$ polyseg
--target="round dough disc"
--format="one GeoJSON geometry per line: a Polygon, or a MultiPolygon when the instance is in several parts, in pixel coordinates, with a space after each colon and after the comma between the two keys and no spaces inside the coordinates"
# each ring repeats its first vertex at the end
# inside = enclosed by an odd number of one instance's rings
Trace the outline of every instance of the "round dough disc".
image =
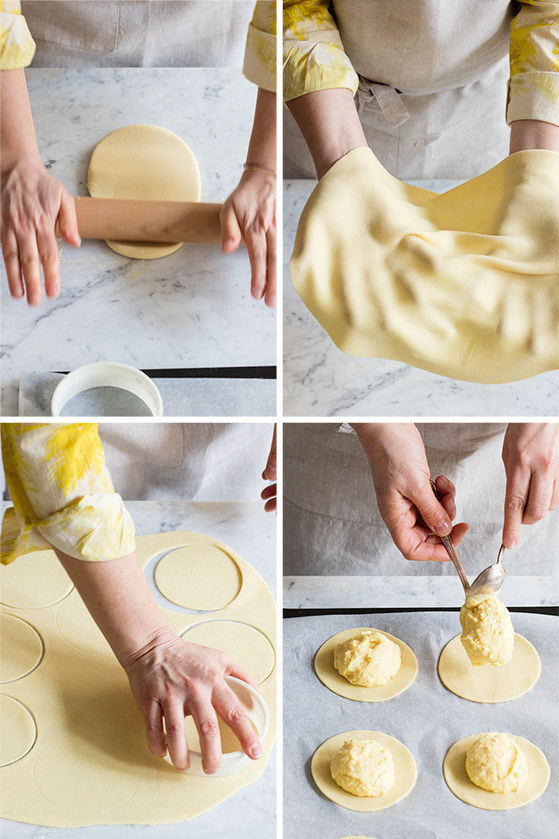
{"type": "Polygon", "coordinates": [[[40,636],[33,626],[20,618],[9,614],[1,614],[0,619],[0,635],[2,642],[0,649],[0,683],[9,683],[22,678],[34,670],[42,660],[44,648],[42,640],[40,636]]]}
{"type": "Polygon", "coordinates": [[[111,648],[93,619],[77,591],[61,602],[56,614],[56,621],[59,632],[68,643],[80,650],[85,652],[99,655],[105,653],[111,653],[111,648]]]}
{"type": "Polygon", "coordinates": [[[1,587],[0,602],[8,607],[26,609],[33,609],[46,607],[54,604],[61,600],[69,594],[73,587],[72,583],[54,552],[46,551],[36,551],[29,554],[19,557],[17,561],[1,570],[1,587]]]}
{"type": "Polygon", "coordinates": [[[522,636],[516,634],[512,658],[507,664],[496,666],[488,665],[473,667],[463,647],[459,635],[452,639],[444,648],[439,659],[438,670],[442,682],[453,693],[470,701],[482,703],[495,703],[508,701],[518,698],[530,690],[538,680],[541,668],[539,656],[533,645],[522,636]]]}
{"type": "Polygon", "coordinates": [[[261,684],[271,673],[275,664],[275,653],[272,645],[264,634],[250,625],[235,621],[221,620],[203,622],[196,625],[182,633],[182,637],[189,642],[200,644],[220,650],[230,655],[236,663],[243,667],[250,673],[257,684],[261,684]]]}
{"type": "MultiPolygon", "coordinates": [[[[192,202],[199,202],[201,193],[199,169],[193,152],[176,134],[162,127],[153,125],[129,125],[111,132],[96,146],[90,159],[87,188],[92,197],[99,198],[162,200],[192,202]]],[[[136,243],[106,241],[110,248],[121,255],[141,259],[152,259],[169,255],[178,249],[182,243],[172,244],[136,243]]]]}
{"type": "Polygon", "coordinates": [[[68,715],[75,723],[88,732],[115,738],[124,736],[128,739],[143,743],[145,732],[142,715],[134,700],[128,680],[123,669],[110,657],[92,662],[88,657],[83,665],[73,668],[72,676],[64,686],[63,695],[63,704],[68,715]]]}
{"type": "Polygon", "coordinates": [[[311,764],[311,770],[314,781],[322,793],[335,803],[347,809],[363,812],[382,810],[393,805],[407,796],[415,784],[417,773],[416,763],[412,754],[400,741],[382,732],[357,730],[341,733],[324,742],[314,753],[311,764]],[[344,790],[333,780],[330,770],[330,763],[345,741],[351,739],[375,739],[390,750],[393,758],[396,778],[393,787],[384,795],[377,797],[364,797],[356,796],[344,790]]]}
{"type": "Polygon", "coordinates": [[[19,760],[29,752],[35,743],[37,732],[35,721],[30,711],[20,702],[10,696],[2,694],[0,698],[0,718],[2,722],[0,730],[0,766],[6,766],[19,760]]]}
{"type": "Polygon", "coordinates": [[[384,685],[375,687],[368,687],[353,685],[334,668],[334,653],[337,646],[365,629],[371,629],[370,626],[360,628],[344,630],[331,637],[320,647],[315,656],[314,663],[315,672],[322,683],[331,691],[345,698],[365,702],[378,702],[390,699],[402,693],[412,684],[416,677],[418,669],[417,660],[412,650],[402,641],[388,633],[377,630],[399,646],[401,653],[401,665],[399,670],[392,679],[384,685]]]}
{"type": "Polygon", "coordinates": [[[191,545],[168,552],[158,563],[155,570],[155,582],[161,594],[173,603],[184,608],[199,611],[217,611],[231,603],[240,592],[242,581],[241,571],[232,557],[219,547],[212,545],[191,545]]]}
{"type": "Polygon", "coordinates": [[[443,767],[444,777],[449,789],[460,799],[466,803],[484,810],[505,810],[519,808],[541,796],[547,786],[550,774],[549,764],[541,750],[529,741],[516,735],[512,735],[525,755],[528,766],[528,778],[525,784],[515,792],[505,793],[493,793],[477,786],[469,779],[465,768],[466,752],[473,743],[484,734],[480,733],[460,740],[453,744],[445,756],[443,767]]]}

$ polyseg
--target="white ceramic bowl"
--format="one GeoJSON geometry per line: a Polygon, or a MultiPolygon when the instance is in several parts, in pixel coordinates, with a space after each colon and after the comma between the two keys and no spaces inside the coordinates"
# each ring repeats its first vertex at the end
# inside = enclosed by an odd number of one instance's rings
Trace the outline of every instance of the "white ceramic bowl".
{"type": "MultiPolygon", "coordinates": [[[[238,698],[243,708],[254,725],[261,741],[262,742],[268,731],[269,725],[269,712],[266,704],[260,693],[245,682],[235,677],[227,676],[225,680],[238,698]]],[[[237,751],[222,755],[221,765],[218,771],[211,775],[206,775],[202,769],[202,753],[189,749],[190,767],[185,774],[191,774],[208,778],[222,777],[238,773],[244,769],[253,762],[243,751],[237,751]]],[[[167,754],[166,760],[171,763],[170,758],[167,754]]]]}
{"type": "Polygon", "coordinates": [[[158,417],[163,416],[163,405],[161,395],[155,384],[146,374],[130,365],[116,362],[97,362],[79,367],[67,374],[58,384],[53,394],[51,402],[51,413],[53,417],[59,417],[64,407],[72,398],[85,391],[98,387],[109,387],[120,388],[133,394],[143,401],[153,416],[158,417]]]}

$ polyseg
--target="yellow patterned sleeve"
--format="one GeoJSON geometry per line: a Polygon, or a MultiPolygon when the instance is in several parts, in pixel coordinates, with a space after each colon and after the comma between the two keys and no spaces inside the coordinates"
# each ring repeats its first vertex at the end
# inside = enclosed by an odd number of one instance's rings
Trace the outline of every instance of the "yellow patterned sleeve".
{"type": "Polygon", "coordinates": [[[533,119],[559,125],[559,0],[526,0],[520,4],[520,11],[513,20],[511,30],[510,61],[510,75],[507,114],[507,123],[523,119],[533,119]]]}
{"type": "Polygon", "coordinates": [[[1,427],[2,451],[6,483],[13,505],[7,509],[2,522],[1,547],[1,563],[8,564],[28,552],[54,547],[73,557],[88,561],[97,561],[115,559],[132,553],[135,546],[134,525],[120,496],[114,492],[96,423],[37,424],[3,423],[1,427]]]}
{"type": "Polygon", "coordinates": [[[274,0],[257,0],[252,20],[249,26],[243,69],[245,77],[262,89],[272,92],[276,92],[276,55],[277,33],[276,4],[274,0]]]}
{"type": "Polygon", "coordinates": [[[349,88],[355,95],[358,85],[358,77],[345,51],[334,20],[329,11],[330,1],[325,0],[284,0],[283,9],[283,82],[284,102],[308,93],[333,88],[349,88]]]}
{"type": "Polygon", "coordinates": [[[29,65],[33,58],[35,51],[35,44],[29,30],[25,19],[21,13],[20,0],[0,0],[0,69],[5,70],[21,69],[29,65]]]}

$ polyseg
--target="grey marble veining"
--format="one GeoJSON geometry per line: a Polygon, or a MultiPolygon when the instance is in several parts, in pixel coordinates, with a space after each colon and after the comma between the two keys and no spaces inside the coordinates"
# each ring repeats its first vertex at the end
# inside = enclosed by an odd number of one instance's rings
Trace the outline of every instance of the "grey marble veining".
{"type": "MultiPolygon", "coordinates": [[[[17,384],[20,372],[67,370],[97,360],[121,361],[142,368],[221,367],[275,364],[276,352],[275,313],[250,296],[250,265],[244,246],[233,255],[222,255],[218,245],[186,244],[169,257],[146,261],[129,259],[114,253],[102,241],[84,241],[79,251],[61,242],[61,294],[57,301],[44,300],[38,309],[9,297],[2,263],[2,415],[17,416],[17,384]]],[[[86,196],[87,168],[94,146],[111,131],[128,124],[149,123],[164,126],[184,139],[196,155],[201,173],[203,201],[218,202],[226,199],[240,178],[251,130],[256,90],[237,70],[227,69],[138,69],[64,70],[31,69],[26,72],[39,148],[49,171],[75,195],[86,196]]]]}
{"type": "MultiPolygon", "coordinates": [[[[485,385],[448,379],[395,361],[354,357],[341,352],[307,309],[292,285],[289,273],[289,260],[293,247],[298,220],[316,181],[292,180],[284,183],[284,415],[289,416],[310,416],[389,417],[402,416],[425,417],[445,416],[454,417],[509,417],[557,416],[559,409],[559,371],[547,372],[531,379],[509,384],[485,385]]],[[[450,188],[457,182],[415,182],[417,186],[440,191],[450,188]]]]}
{"type": "MultiPolygon", "coordinates": [[[[241,790],[212,810],[185,823],[151,826],[138,825],[94,826],[79,828],[48,828],[0,819],[0,834],[3,839],[105,839],[110,835],[111,839],[133,839],[140,836],[150,839],[221,839],[225,835],[230,839],[245,839],[248,835],[262,839],[276,839],[276,751],[274,747],[265,771],[257,782],[241,790]]],[[[221,503],[133,501],[127,501],[126,505],[134,520],[137,534],[147,534],[181,529],[207,533],[225,542],[258,570],[276,594],[275,535],[275,516],[264,513],[262,502],[225,502],[221,503]]]]}

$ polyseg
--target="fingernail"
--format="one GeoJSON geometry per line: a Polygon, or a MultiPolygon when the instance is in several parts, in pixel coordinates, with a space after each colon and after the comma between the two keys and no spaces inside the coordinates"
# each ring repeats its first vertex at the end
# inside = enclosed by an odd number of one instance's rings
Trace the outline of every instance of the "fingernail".
{"type": "Polygon", "coordinates": [[[204,769],[204,773],[208,775],[212,775],[216,773],[218,771],[215,769],[204,769]]]}
{"type": "Polygon", "coordinates": [[[443,536],[449,535],[452,529],[451,523],[448,520],[442,519],[436,524],[436,531],[438,535],[445,535],[443,536]]]}
{"type": "Polygon", "coordinates": [[[518,542],[517,538],[511,537],[503,542],[503,543],[507,549],[513,549],[517,546],[518,542]]]}
{"type": "Polygon", "coordinates": [[[257,759],[261,757],[262,755],[262,749],[260,745],[255,745],[250,749],[250,753],[253,758],[257,759]]]}
{"type": "Polygon", "coordinates": [[[274,467],[268,467],[267,472],[267,479],[270,480],[275,480],[277,476],[277,469],[274,467]]]}
{"type": "Polygon", "coordinates": [[[272,295],[266,299],[266,304],[270,307],[274,307],[276,304],[276,297],[272,295]]]}

